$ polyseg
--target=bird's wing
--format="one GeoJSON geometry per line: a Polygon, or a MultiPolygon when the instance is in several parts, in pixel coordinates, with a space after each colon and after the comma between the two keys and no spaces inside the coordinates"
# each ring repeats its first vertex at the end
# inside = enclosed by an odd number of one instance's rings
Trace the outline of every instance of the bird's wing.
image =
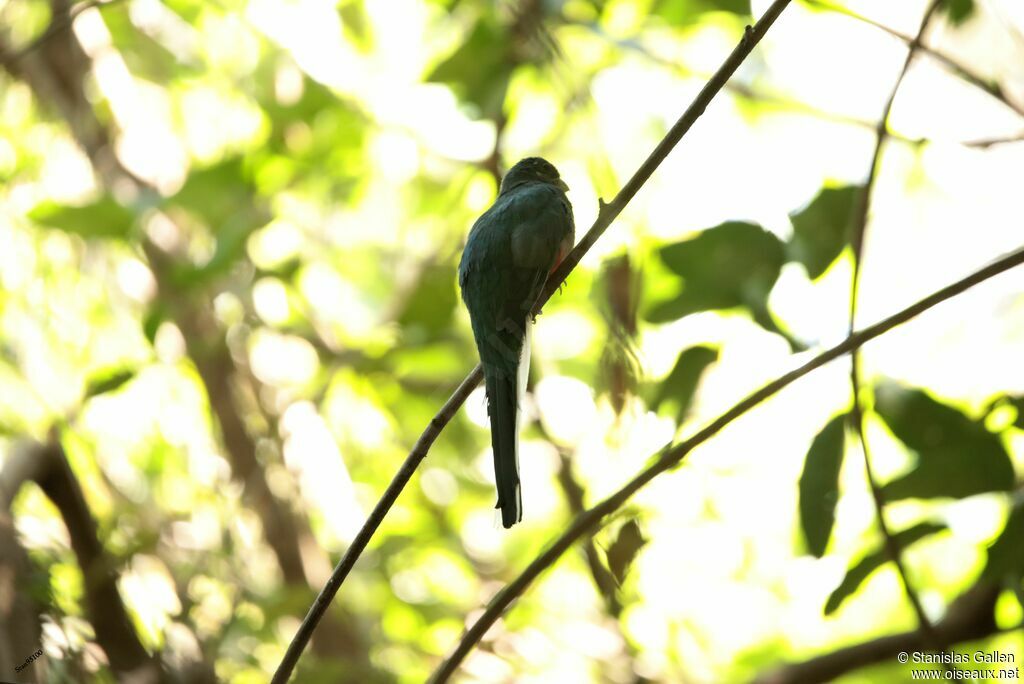
{"type": "Polygon", "coordinates": [[[548,276],[564,256],[567,242],[570,247],[575,233],[571,207],[563,194],[552,186],[544,184],[525,185],[516,191],[516,197],[510,213],[517,218],[511,232],[511,250],[513,263],[517,272],[513,288],[515,296],[523,299],[519,306],[524,312],[530,312],[540,295],[548,276]]]}
{"type": "Polygon", "coordinates": [[[540,294],[547,277],[572,245],[574,229],[571,207],[563,194],[552,186],[542,183],[527,183],[498,198],[494,206],[478,219],[469,235],[459,268],[459,281],[463,297],[472,316],[481,320],[489,330],[503,330],[514,324],[521,330],[523,326],[519,322],[529,313],[540,294]]]}

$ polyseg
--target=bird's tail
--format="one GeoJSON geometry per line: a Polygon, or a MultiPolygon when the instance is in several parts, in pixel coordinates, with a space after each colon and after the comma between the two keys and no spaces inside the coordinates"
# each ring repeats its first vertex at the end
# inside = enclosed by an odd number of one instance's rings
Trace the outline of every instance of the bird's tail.
{"type": "Polygon", "coordinates": [[[509,528],[522,519],[522,505],[519,472],[519,435],[521,407],[529,372],[530,354],[530,338],[528,329],[523,340],[518,362],[511,370],[485,365],[484,370],[491,426],[492,446],[498,498],[496,508],[501,510],[503,528],[509,528]]]}

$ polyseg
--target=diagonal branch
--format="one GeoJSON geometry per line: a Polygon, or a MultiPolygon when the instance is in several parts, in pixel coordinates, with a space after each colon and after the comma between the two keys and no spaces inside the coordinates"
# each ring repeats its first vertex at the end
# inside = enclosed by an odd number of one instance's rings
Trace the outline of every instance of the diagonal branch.
{"type": "Polygon", "coordinates": [[[679,141],[691,127],[764,35],[788,4],[790,0],[775,0],[753,27],[748,26],[741,41],[702,89],[681,117],[640,167],[610,203],[601,203],[601,209],[595,223],[572,252],[566,258],[549,279],[535,309],[539,311],[578,263],[650,177],[679,141]]]}
{"type": "Polygon", "coordinates": [[[289,678],[313,632],[346,578],[388,512],[441,432],[482,379],[482,369],[479,363],[463,381],[430,422],[419,438],[366,521],[348,548],[317,597],[292,640],[287,651],[272,680],[273,684],[284,684],[289,678]]]}
{"type": "MultiPolygon", "coordinates": [[[[876,125],[874,122],[837,112],[825,110],[808,103],[768,90],[762,90],[742,82],[736,81],[727,83],[726,88],[736,97],[750,102],[778,108],[796,114],[802,114],[826,121],[866,129],[874,130],[876,125]]],[[[612,37],[593,24],[581,22],[580,27],[588,30],[621,50],[634,52],[654,64],[686,77],[694,78],[707,77],[707,74],[687,67],[669,57],[659,54],[637,38],[629,39],[612,37]]],[[[891,137],[911,145],[921,144],[925,139],[913,139],[890,132],[891,137]]]]}
{"type": "Polygon", "coordinates": [[[23,447],[17,457],[30,463],[15,467],[19,473],[34,480],[59,511],[67,529],[71,545],[83,577],[83,595],[86,614],[95,632],[96,641],[107,655],[112,670],[122,676],[134,675],[145,681],[159,680],[159,661],[148,653],[140,640],[118,589],[118,573],[98,536],[97,524],[86,501],[81,487],[67,460],[57,434],[53,430],[47,443],[34,443],[23,447]]]}
{"type": "Polygon", "coordinates": [[[1024,263],[1024,246],[972,274],[937,291],[905,309],[848,337],[844,341],[822,353],[801,366],[781,376],[744,398],[688,439],[674,445],[668,445],[657,454],[652,463],[616,492],[583,513],[512,581],[496,594],[479,618],[466,632],[452,653],[432,675],[430,682],[446,682],[462,661],[515,599],[522,595],[533,581],[544,571],[553,565],[570,546],[600,525],[603,519],[620,508],[638,491],[657,476],[677,466],[689,452],[715,435],[733,421],[800,378],[939,304],[988,279],[1024,263]]]}
{"type": "MultiPolygon", "coordinates": [[[[918,594],[910,580],[901,556],[899,545],[894,538],[885,517],[883,494],[873,470],[866,434],[863,408],[861,402],[861,382],[859,349],[854,348],[851,352],[851,381],[853,400],[850,422],[861,444],[865,471],[871,494],[876,517],[887,554],[896,567],[907,597],[916,615],[924,642],[938,649],[938,641],[934,627],[924,610],[918,594]]],[[[940,5],[940,0],[933,0],[924,14],[917,34],[911,42],[901,70],[886,102],[876,128],[876,141],[866,182],[858,202],[854,219],[851,243],[853,255],[853,269],[850,304],[848,334],[852,336],[855,326],[864,239],[871,206],[873,188],[878,175],[878,168],[882,150],[888,136],[887,123],[898,91],[920,46],[926,30],[940,5]]]]}
{"type": "MultiPolygon", "coordinates": [[[[609,570],[602,564],[594,538],[590,534],[584,544],[584,556],[592,577],[595,588],[603,600],[608,614],[617,620],[621,617],[623,607],[619,597],[615,579],[609,570]]],[[[566,453],[559,449],[559,467],[557,478],[562,488],[570,513],[575,517],[585,511],[585,491],[572,473],[572,461],[566,453]]]]}
{"type": "MultiPolygon", "coordinates": [[[[600,211],[593,225],[549,279],[534,309],[537,313],[588,251],[646,182],[683,136],[688,131],[785,8],[791,0],[775,0],[754,27],[748,26],[741,41],[695,98],[680,118],[628,182],[610,203],[600,202],[600,211]]],[[[481,366],[477,365],[426,428],[323,588],[290,644],[272,680],[273,684],[284,684],[289,678],[315,628],[350,571],[399,495],[439,434],[482,378],[481,366]]]]}
{"type": "Polygon", "coordinates": [[[879,637],[843,648],[800,662],[788,664],[754,679],[754,684],[815,684],[833,681],[843,675],[861,668],[891,660],[901,653],[911,653],[933,648],[940,651],[960,643],[980,639],[1000,631],[994,620],[993,613],[1000,590],[998,586],[987,583],[979,583],[966,591],[951,603],[943,619],[934,625],[936,637],[934,644],[924,641],[920,630],[913,630],[879,637]]]}

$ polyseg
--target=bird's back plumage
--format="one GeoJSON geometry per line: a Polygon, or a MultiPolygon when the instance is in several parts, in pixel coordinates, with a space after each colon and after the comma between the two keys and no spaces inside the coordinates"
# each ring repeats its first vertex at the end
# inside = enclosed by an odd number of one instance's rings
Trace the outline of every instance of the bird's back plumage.
{"type": "Polygon", "coordinates": [[[544,162],[554,172],[557,183],[529,178],[503,190],[493,205],[477,220],[470,233],[459,267],[459,281],[463,299],[468,309],[484,372],[498,495],[497,507],[501,509],[503,526],[507,528],[519,521],[522,514],[519,478],[518,449],[519,413],[529,367],[529,329],[531,314],[549,275],[572,245],[575,236],[572,210],[554,167],[544,162]]]}

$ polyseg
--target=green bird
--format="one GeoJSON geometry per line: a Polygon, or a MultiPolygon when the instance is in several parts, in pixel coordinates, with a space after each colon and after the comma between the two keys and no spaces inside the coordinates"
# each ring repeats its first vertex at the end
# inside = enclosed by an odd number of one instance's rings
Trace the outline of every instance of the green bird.
{"type": "Polygon", "coordinates": [[[549,276],[574,245],[574,224],[572,208],[566,194],[568,187],[552,164],[538,156],[520,160],[502,179],[498,196],[494,203],[473,225],[459,265],[459,282],[463,300],[467,307],[484,374],[498,498],[496,507],[501,510],[503,527],[508,528],[521,520],[522,512],[519,472],[519,415],[529,371],[530,353],[529,327],[533,319],[531,313],[549,276]]]}

